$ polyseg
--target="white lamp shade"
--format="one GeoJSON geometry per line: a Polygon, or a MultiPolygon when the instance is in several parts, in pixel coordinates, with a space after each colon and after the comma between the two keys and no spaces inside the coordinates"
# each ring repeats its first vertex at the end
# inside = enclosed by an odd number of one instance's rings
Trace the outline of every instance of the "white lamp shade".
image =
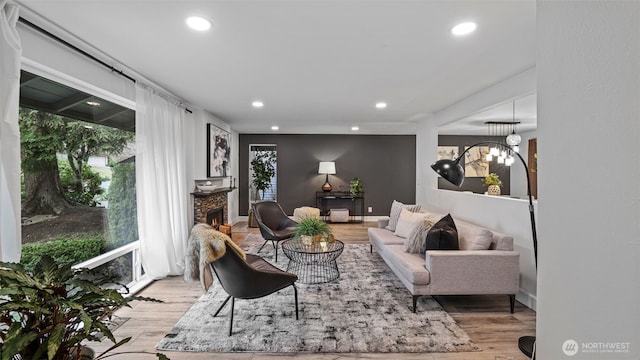
{"type": "Polygon", "coordinates": [[[319,168],[318,173],[321,174],[336,174],[335,162],[320,162],[319,164],[319,168]]]}

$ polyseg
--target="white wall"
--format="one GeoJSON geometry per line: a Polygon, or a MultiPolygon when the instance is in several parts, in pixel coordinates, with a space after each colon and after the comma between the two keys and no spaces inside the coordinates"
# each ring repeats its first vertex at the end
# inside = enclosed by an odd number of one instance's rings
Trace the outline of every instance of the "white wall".
{"type": "Polygon", "coordinates": [[[540,229],[537,335],[538,359],[564,359],[563,343],[569,339],[577,343],[575,359],[640,359],[640,159],[638,148],[640,131],[640,1],[539,1],[537,8],[538,36],[538,123],[540,215],[540,229]],[[584,352],[583,345],[596,347],[604,342],[629,347],[619,352],[606,352],[596,348],[594,352],[584,352]]]}
{"type": "MultiPolygon", "coordinates": [[[[416,201],[428,208],[450,213],[455,217],[513,236],[515,249],[520,253],[520,291],[517,297],[519,301],[532,308],[536,308],[536,276],[528,201],[501,197],[492,197],[437,189],[437,175],[429,166],[436,161],[438,127],[465,117],[499,103],[512,100],[535,92],[536,78],[536,69],[529,69],[465,99],[437,113],[432,117],[419,122],[417,137],[417,178],[416,201]]],[[[525,173],[516,176],[524,177],[525,173]]]]}
{"type": "MultiPolygon", "coordinates": [[[[191,148],[189,156],[191,171],[189,174],[188,179],[193,185],[195,180],[200,180],[207,179],[207,136],[206,125],[211,124],[215,125],[231,133],[231,176],[236,179],[236,186],[238,185],[239,161],[238,133],[230,130],[230,126],[219,118],[208,112],[203,110],[196,110],[193,115],[194,119],[192,126],[188,131],[192,140],[190,144],[191,148]]],[[[228,193],[228,207],[229,211],[228,218],[229,222],[233,224],[239,221],[238,214],[238,209],[239,195],[237,189],[228,193]]],[[[210,180],[225,186],[232,186],[230,179],[210,180]]]]}

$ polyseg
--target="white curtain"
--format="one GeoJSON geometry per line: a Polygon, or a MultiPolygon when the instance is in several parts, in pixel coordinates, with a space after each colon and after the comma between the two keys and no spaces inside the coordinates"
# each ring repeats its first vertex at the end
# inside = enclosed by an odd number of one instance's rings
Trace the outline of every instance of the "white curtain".
{"type": "Polygon", "coordinates": [[[18,18],[19,7],[8,3],[8,0],[0,0],[0,260],[8,262],[19,262],[21,253],[21,225],[20,221],[21,213],[20,182],[20,141],[18,119],[19,110],[20,72],[22,48],[16,26],[18,18]]]}
{"type": "Polygon", "coordinates": [[[169,275],[181,275],[184,270],[184,257],[188,234],[188,190],[186,185],[184,139],[184,109],[166,96],[138,82],[136,86],[136,182],[139,235],[141,242],[142,263],[146,273],[155,280],[169,275]]]}

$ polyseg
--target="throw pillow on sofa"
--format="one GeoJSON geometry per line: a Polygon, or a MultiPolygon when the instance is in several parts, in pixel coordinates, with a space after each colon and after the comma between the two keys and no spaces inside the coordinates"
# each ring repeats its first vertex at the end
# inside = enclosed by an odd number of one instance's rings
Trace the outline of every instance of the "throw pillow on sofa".
{"type": "Polygon", "coordinates": [[[394,234],[395,235],[402,238],[407,238],[408,236],[413,230],[416,227],[425,219],[425,214],[416,212],[416,213],[410,211],[406,209],[402,208],[398,220],[394,234]]]}
{"type": "Polygon", "coordinates": [[[486,250],[490,249],[493,237],[493,233],[491,231],[484,229],[478,229],[471,238],[471,243],[468,249],[471,250],[486,250]]]}
{"type": "Polygon", "coordinates": [[[402,209],[406,209],[412,212],[416,212],[420,211],[421,205],[417,204],[414,205],[404,204],[401,202],[394,200],[392,204],[389,218],[389,222],[385,229],[395,232],[398,220],[402,209]]]}
{"type": "Polygon", "coordinates": [[[413,229],[409,235],[408,235],[404,244],[404,248],[405,252],[409,253],[420,254],[424,254],[426,250],[426,238],[429,231],[432,227],[435,224],[425,216],[413,229]]]}
{"type": "Polygon", "coordinates": [[[458,239],[458,235],[454,220],[453,219],[450,214],[448,214],[433,225],[427,234],[426,239],[426,250],[459,250],[458,239]]]}

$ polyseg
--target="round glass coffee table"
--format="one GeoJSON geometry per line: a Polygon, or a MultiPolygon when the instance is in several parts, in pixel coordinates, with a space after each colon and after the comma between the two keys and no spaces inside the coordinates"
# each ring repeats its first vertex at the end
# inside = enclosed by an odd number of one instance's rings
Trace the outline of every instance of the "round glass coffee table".
{"type": "Polygon", "coordinates": [[[296,274],[299,282],[309,284],[326,283],[339,278],[340,274],[336,261],[344,249],[344,243],[338,240],[331,242],[310,243],[300,238],[292,238],[281,243],[282,248],[289,261],[286,271],[296,274]]]}

